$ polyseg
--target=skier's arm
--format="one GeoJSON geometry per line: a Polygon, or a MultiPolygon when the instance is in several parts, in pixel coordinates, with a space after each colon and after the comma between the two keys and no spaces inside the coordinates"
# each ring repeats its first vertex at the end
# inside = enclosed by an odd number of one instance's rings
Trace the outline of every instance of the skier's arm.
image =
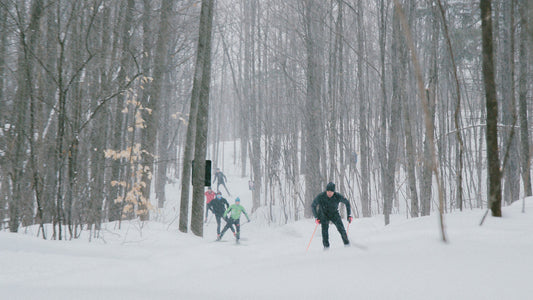
{"type": "Polygon", "coordinates": [[[345,204],[347,212],[347,215],[348,221],[351,217],[351,206],[349,201],[345,197],[341,195],[341,202],[345,204]]]}
{"type": "Polygon", "coordinates": [[[243,206],[242,211],[246,217],[248,221],[249,223],[250,221],[250,219],[247,213],[244,208],[243,206]]]}
{"type": "Polygon", "coordinates": [[[318,214],[317,212],[317,208],[319,200],[318,199],[318,195],[313,201],[311,206],[312,210],[312,211],[314,218],[317,218],[318,214]]]}
{"type": "Polygon", "coordinates": [[[226,210],[223,215],[224,218],[226,218],[227,214],[231,211],[232,207],[230,205],[226,210]]]}

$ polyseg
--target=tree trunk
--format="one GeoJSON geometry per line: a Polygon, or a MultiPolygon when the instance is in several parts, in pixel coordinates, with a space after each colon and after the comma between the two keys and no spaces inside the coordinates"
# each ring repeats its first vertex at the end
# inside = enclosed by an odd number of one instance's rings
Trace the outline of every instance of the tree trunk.
{"type": "MultiPolygon", "coordinates": [[[[337,177],[337,143],[339,134],[337,126],[338,112],[338,105],[339,99],[337,87],[338,73],[337,67],[339,62],[338,58],[339,42],[339,25],[342,19],[342,3],[338,8],[337,25],[333,20],[333,15],[330,14],[328,28],[329,26],[329,38],[328,43],[331,44],[332,37],[334,37],[334,41],[329,51],[329,60],[328,93],[328,101],[326,102],[327,120],[327,136],[328,142],[327,144],[328,158],[327,162],[329,169],[325,169],[328,173],[326,177],[331,181],[335,182],[337,177]]],[[[333,12],[333,1],[331,1],[328,8],[333,12]]]]}
{"type": "Polygon", "coordinates": [[[415,151],[414,140],[412,133],[411,122],[411,117],[410,115],[413,108],[409,110],[409,99],[405,99],[403,112],[404,111],[403,125],[404,127],[405,137],[406,163],[406,167],[407,171],[409,191],[408,197],[412,198],[411,199],[411,203],[410,212],[411,217],[419,217],[419,208],[416,175],[415,163],[417,155],[417,152],[415,151]]]}
{"type": "MultiPolygon", "coordinates": [[[[202,74],[204,62],[202,58],[204,49],[199,47],[203,45],[200,38],[199,38],[196,56],[196,61],[193,85],[192,89],[188,123],[186,135],[186,141],[184,146],[182,170],[181,183],[180,211],[179,226],[179,230],[184,233],[188,231],[189,216],[189,197],[192,161],[194,150],[196,134],[196,130],[199,96],[202,80],[202,74]]],[[[200,20],[200,24],[203,24],[205,16],[201,15],[200,20]]]]}
{"type": "MultiPolygon", "coordinates": [[[[437,64],[438,56],[437,52],[439,37],[439,26],[437,8],[433,7],[433,16],[431,25],[432,35],[432,40],[430,52],[430,62],[429,71],[428,88],[426,91],[426,99],[431,123],[434,124],[435,120],[435,110],[438,76],[437,64]]],[[[423,144],[423,160],[421,184],[421,216],[428,216],[431,212],[432,189],[433,183],[432,176],[433,168],[433,160],[429,143],[430,143],[430,133],[426,131],[425,134],[423,144]]]]}
{"type": "Polygon", "coordinates": [[[528,45],[527,24],[527,13],[526,0],[521,0],[519,5],[520,25],[519,59],[519,109],[520,121],[521,155],[522,177],[524,188],[524,192],[525,196],[533,196],[532,189],[530,171],[530,156],[528,114],[527,94],[528,80],[528,60],[527,49],[528,45]]]}
{"type": "Polygon", "coordinates": [[[518,141],[514,134],[514,127],[517,118],[515,101],[514,60],[514,0],[503,1],[503,21],[501,25],[503,33],[502,40],[503,51],[501,59],[501,72],[502,118],[502,124],[507,125],[504,130],[507,134],[502,134],[502,139],[503,149],[509,148],[508,158],[502,174],[504,181],[504,201],[509,204],[519,199],[520,186],[518,141]]]}
{"type": "Polygon", "coordinates": [[[149,220],[149,207],[152,176],[154,173],[154,156],[157,154],[156,149],[159,123],[162,88],[167,66],[168,41],[170,37],[169,21],[174,1],[168,0],[164,0],[161,4],[159,33],[157,38],[154,62],[154,69],[153,80],[149,90],[151,95],[149,101],[144,106],[149,110],[143,110],[147,112],[143,117],[145,121],[146,127],[143,131],[142,148],[147,151],[143,153],[143,168],[144,172],[142,181],[146,184],[142,190],[143,198],[149,203],[139,202],[139,215],[141,220],[149,220]]]}
{"type": "Polygon", "coordinates": [[[382,197],[385,205],[386,200],[389,196],[389,192],[387,189],[387,172],[386,163],[388,155],[387,150],[387,144],[388,134],[387,127],[389,118],[388,109],[389,104],[388,102],[387,95],[386,58],[386,40],[387,30],[386,23],[387,17],[385,2],[384,0],[380,0],[379,9],[380,14],[379,21],[379,35],[380,57],[380,72],[381,100],[380,123],[378,129],[380,142],[379,143],[378,155],[380,168],[380,173],[382,197]]]}
{"type": "MultiPolygon", "coordinates": [[[[7,39],[8,35],[6,31],[0,37],[0,78],[3,78],[0,81],[0,100],[4,100],[4,78],[8,76],[5,74],[6,70],[6,65],[5,58],[7,50],[7,39]]],[[[0,28],[6,28],[7,22],[7,10],[8,10],[7,6],[0,6],[0,28]]],[[[6,112],[5,105],[5,101],[0,101],[0,112],[6,112]]],[[[0,118],[4,118],[1,114],[0,118]]]]}
{"type": "MultiPolygon", "coordinates": [[[[40,0],[34,0],[31,5],[29,25],[27,30],[21,30],[20,43],[21,50],[18,59],[18,66],[17,89],[15,97],[16,104],[16,116],[14,145],[13,169],[11,173],[12,187],[12,196],[9,202],[9,227],[11,232],[17,232],[22,215],[22,210],[26,205],[32,206],[34,202],[24,195],[30,184],[31,183],[25,181],[26,158],[26,142],[27,136],[26,127],[29,104],[33,96],[32,91],[33,77],[33,54],[36,50],[39,33],[39,23],[42,16],[43,2],[40,0]]],[[[23,20],[19,20],[23,23],[23,20]]]]}
{"type": "Polygon", "coordinates": [[[198,46],[198,60],[202,61],[200,64],[197,60],[197,68],[195,72],[201,72],[201,82],[199,86],[198,101],[198,109],[196,123],[195,152],[194,153],[195,169],[193,180],[193,195],[191,225],[191,229],[194,234],[198,236],[203,236],[204,196],[205,160],[206,156],[208,125],[209,99],[211,66],[211,42],[212,28],[214,4],[214,0],[202,0],[199,37],[198,46]],[[199,63],[203,69],[198,69],[199,63]]]}
{"type": "Polygon", "coordinates": [[[385,225],[390,224],[390,215],[392,212],[393,201],[395,197],[395,178],[399,139],[401,115],[401,103],[405,100],[403,91],[405,88],[405,73],[401,66],[402,62],[402,57],[406,58],[404,54],[406,50],[404,40],[401,34],[399,17],[396,9],[393,15],[392,65],[392,72],[393,76],[392,81],[392,99],[390,109],[390,124],[388,127],[388,133],[389,141],[386,148],[387,154],[385,173],[385,182],[383,183],[385,191],[383,210],[384,208],[385,225]]]}
{"type": "Polygon", "coordinates": [[[369,193],[369,184],[371,176],[369,169],[369,161],[371,152],[369,146],[369,135],[368,120],[367,120],[370,111],[369,106],[369,99],[366,95],[365,91],[364,72],[365,64],[363,55],[365,38],[364,34],[365,30],[363,16],[363,1],[358,1],[357,19],[358,49],[357,74],[358,84],[359,108],[359,133],[360,137],[359,158],[361,169],[361,197],[362,213],[363,217],[371,217],[371,205],[369,193]]]}
{"type": "Polygon", "coordinates": [[[321,84],[319,80],[318,68],[318,51],[316,42],[317,22],[316,18],[317,12],[315,0],[305,1],[304,27],[305,25],[305,43],[307,58],[306,80],[307,84],[306,93],[305,116],[304,115],[305,123],[304,132],[306,145],[305,160],[305,202],[304,217],[312,217],[311,204],[314,198],[321,190],[320,181],[320,150],[319,148],[322,144],[320,132],[320,88],[321,84]]]}
{"type": "Polygon", "coordinates": [[[437,0],[444,31],[447,46],[450,57],[454,77],[455,89],[455,95],[457,99],[454,115],[454,121],[456,136],[458,144],[457,155],[457,202],[461,211],[462,211],[463,207],[463,169],[464,143],[462,138],[461,119],[461,96],[459,79],[457,73],[457,67],[454,53],[449,34],[448,25],[444,9],[440,0],[437,0]]]}
{"type": "Polygon", "coordinates": [[[497,125],[498,117],[498,106],[495,87],[494,62],[492,25],[491,4],[491,0],[480,0],[480,5],[482,25],[482,64],[485,92],[487,115],[487,123],[486,139],[487,145],[488,167],[489,187],[488,204],[493,216],[497,217],[501,217],[501,202],[502,198],[501,187],[501,183],[500,162],[499,158],[497,125]]]}
{"type": "MultiPolygon", "coordinates": [[[[121,4],[121,10],[124,11],[124,21],[121,28],[122,47],[125,50],[121,52],[120,65],[121,66],[116,79],[120,87],[124,86],[127,79],[127,71],[130,65],[131,59],[130,49],[132,21],[135,3],[135,0],[127,0],[121,4]]],[[[124,145],[123,144],[125,128],[125,118],[122,112],[125,106],[125,94],[118,95],[116,105],[114,111],[114,125],[112,137],[112,142],[111,146],[113,150],[120,151],[124,145]]],[[[109,221],[113,221],[120,220],[122,215],[121,207],[124,205],[116,201],[121,196],[121,189],[119,185],[110,187],[110,194],[107,200],[109,204],[108,209],[108,215],[109,221]]],[[[124,170],[122,164],[123,160],[116,159],[111,162],[111,180],[122,181],[124,170]]]]}

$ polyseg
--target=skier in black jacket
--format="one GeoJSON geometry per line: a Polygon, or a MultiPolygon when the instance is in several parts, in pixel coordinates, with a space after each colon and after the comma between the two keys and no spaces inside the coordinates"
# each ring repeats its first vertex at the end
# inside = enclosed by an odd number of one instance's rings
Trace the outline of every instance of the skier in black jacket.
{"type": "Polygon", "coordinates": [[[221,190],[219,188],[222,184],[229,196],[231,196],[231,194],[227,188],[226,183],[227,179],[223,172],[219,169],[221,168],[216,168],[215,175],[214,173],[213,185],[216,181],[217,183],[217,192],[221,190]]]}
{"type": "Polygon", "coordinates": [[[330,221],[335,225],[341,236],[345,246],[349,246],[349,241],[338,210],[338,206],[340,202],[345,204],[347,211],[347,219],[350,224],[352,220],[350,203],[343,195],[335,192],[335,184],[331,182],[327,184],[326,191],[318,194],[311,205],[313,214],[316,219],[316,224],[321,224],[323,245],[326,250],[330,247],[328,230],[330,221]]]}
{"type": "Polygon", "coordinates": [[[229,206],[229,204],[226,199],[222,197],[222,193],[221,192],[217,192],[216,197],[212,200],[211,200],[207,206],[207,209],[212,211],[216,218],[217,224],[217,236],[220,236],[221,219],[224,213],[229,206]]]}

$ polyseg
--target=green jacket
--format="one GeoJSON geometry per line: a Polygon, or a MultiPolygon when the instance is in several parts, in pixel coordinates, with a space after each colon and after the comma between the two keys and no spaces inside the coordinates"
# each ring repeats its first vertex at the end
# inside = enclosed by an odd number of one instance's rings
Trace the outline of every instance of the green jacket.
{"type": "Polygon", "coordinates": [[[223,217],[226,217],[231,211],[231,215],[230,215],[233,220],[238,220],[240,217],[241,213],[245,213],[244,214],[248,220],[249,221],[250,220],[243,206],[239,204],[233,204],[229,206],[224,213],[223,217]]]}

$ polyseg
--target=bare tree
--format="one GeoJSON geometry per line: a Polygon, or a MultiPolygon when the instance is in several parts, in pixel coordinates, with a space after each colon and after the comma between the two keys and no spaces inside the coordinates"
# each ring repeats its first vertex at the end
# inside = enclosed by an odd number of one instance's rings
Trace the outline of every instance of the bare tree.
{"type": "Polygon", "coordinates": [[[371,205],[369,188],[371,175],[370,174],[369,165],[370,156],[368,119],[369,115],[370,104],[369,98],[365,92],[365,81],[364,74],[365,64],[364,59],[365,31],[364,20],[363,21],[364,12],[363,1],[358,1],[357,8],[357,24],[358,30],[357,34],[358,38],[358,58],[357,67],[358,89],[360,106],[359,113],[359,128],[360,142],[359,153],[361,169],[361,204],[363,217],[371,217],[371,205]]]}
{"type": "MultiPolygon", "coordinates": [[[[22,211],[27,202],[28,197],[24,195],[28,188],[28,183],[24,177],[27,159],[25,156],[26,150],[27,135],[26,128],[29,105],[30,100],[33,96],[32,84],[33,80],[32,76],[35,61],[33,55],[36,50],[39,32],[39,25],[43,10],[43,2],[40,0],[36,0],[31,2],[31,9],[27,28],[20,27],[20,50],[18,60],[18,71],[16,99],[17,105],[15,129],[14,146],[12,149],[13,159],[11,175],[12,195],[9,205],[9,227],[11,232],[17,232],[18,230],[22,211]]],[[[21,18],[19,21],[20,26],[26,23],[21,18]]]]}
{"type": "Polygon", "coordinates": [[[523,0],[519,3],[520,32],[519,45],[519,107],[521,148],[520,146],[521,153],[522,177],[525,195],[529,196],[533,195],[531,184],[530,167],[530,154],[528,122],[527,85],[528,87],[528,65],[527,44],[528,42],[527,27],[528,22],[527,17],[527,1],[523,0]]]}
{"type": "Polygon", "coordinates": [[[500,71],[500,81],[499,79],[502,101],[502,107],[501,111],[502,124],[507,125],[504,131],[507,133],[500,136],[505,149],[509,143],[509,157],[502,172],[502,179],[504,183],[504,199],[506,203],[510,203],[519,199],[520,183],[519,153],[518,138],[514,138],[514,126],[517,120],[517,116],[515,94],[515,37],[514,14],[515,0],[502,1],[502,18],[503,22],[500,24],[502,35],[501,41],[502,53],[500,61],[501,66],[500,71]]]}
{"type": "MultiPolygon", "coordinates": [[[[133,21],[135,0],[125,0],[120,2],[120,11],[124,16],[124,21],[119,23],[120,29],[121,44],[122,50],[120,53],[120,67],[116,80],[120,86],[124,86],[127,80],[128,70],[131,65],[132,60],[131,41],[131,30],[133,21]]],[[[122,112],[125,106],[125,95],[118,95],[113,114],[114,121],[111,148],[116,150],[121,149],[125,144],[125,139],[124,134],[126,126],[125,116],[122,112]]],[[[121,188],[118,186],[111,187],[109,198],[107,202],[108,216],[110,221],[120,220],[122,216],[121,203],[114,201],[120,198],[121,192],[121,188]]],[[[113,180],[122,181],[124,171],[121,167],[121,160],[112,161],[111,172],[111,177],[113,180]]]]}
{"type": "Polygon", "coordinates": [[[482,41],[483,73],[485,92],[487,115],[487,123],[486,140],[487,144],[489,188],[488,200],[488,204],[493,216],[502,217],[501,207],[501,180],[500,165],[498,145],[498,133],[497,129],[498,111],[498,103],[496,97],[494,70],[493,38],[492,29],[492,5],[491,0],[480,0],[480,6],[482,25],[482,41]]]}
{"type": "MultiPolygon", "coordinates": [[[[150,94],[149,100],[144,104],[148,110],[144,117],[146,123],[146,127],[143,131],[144,135],[142,139],[143,147],[146,151],[143,155],[143,166],[151,171],[145,173],[143,181],[146,184],[143,190],[144,198],[149,199],[150,196],[152,177],[154,173],[154,156],[156,156],[156,149],[159,124],[159,118],[165,115],[160,113],[162,102],[161,96],[162,94],[162,88],[167,68],[168,43],[171,35],[170,26],[170,20],[173,9],[173,1],[164,0],[161,5],[160,14],[160,21],[159,32],[157,38],[154,60],[155,67],[154,68],[153,81],[149,88],[150,94]]],[[[140,208],[143,212],[140,219],[147,220],[149,217],[149,207],[140,208]]],[[[166,172],[164,165],[160,165],[161,168],[166,172]]],[[[164,203],[164,198],[158,200],[164,203]]],[[[165,194],[158,193],[159,197],[165,194]]]]}
{"type": "Polygon", "coordinates": [[[319,58],[317,40],[317,34],[319,23],[317,19],[319,7],[315,0],[310,0],[303,3],[304,11],[305,44],[307,57],[306,82],[306,86],[305,123],[304,131],[306,152],[305,153],[305,211],[304,215],[307,217],[312,217],[311,204],[314,196],[321,190],[320,181],[320,163],[321,159],[320,154],[320,145],[321,145],[319,124],[320,116],[320,98],[321,84],[319,80],[319,58]]]}
{"type": "Polygon", "coordinates": [[[195,80],[193,88],[193,95],[197,94],[197,99],[191,99],[191,102],[197,102],[197,111],[194,150],[195,169],[193,173],[193,199],[192,208],[191,229],[194,234],[198,236],[203,236],[204,191],[205,164],[207,141],[210,82],[211,68],[211,39],[214,4],[214,0],[203,0],[201,7],[196,66],[195,73],[195,80]],[[194,89],[199,89],[196,93],[194,89]]]}
{"type": "Polygon", "coordinates": [[[386,155],[382,160],[384,167],[382,170],[383,202],[383,212],[386,226],[390,223],[390,216],[392,212],[393,204],[395,197],[395,178],[399,143],[400,139],[399,134],[400,130],[401,104],[405,99],[405,70],[403,64],[407,62],[406,51],[406,47],[404,39],[400,29],[400,21],[398,11],[394,9],[393,20],[393,40],[391,46],[393,66],[392,67],[392,97],[387,118],[390,122],[387,127],[387,137],[384,142],[386,155]]]}
{"type": "MultiPolygon", "coordinates": [[[[437,16],[437,7],[432,7],[432,20],[429,27],[431,30],[431,47],[429,51],[430,52],[428,81],[428,89],[426,90],[427,104],[431,124],[435,124],[435,107],[437,91],[438,77],[437,60],[438,62],[438,54],[437,50],[439,45],[439,24],[437,16]]],[[[432,189],[433,182],[432,178],[433,166],[433,159],[429,143],[434,134],[427,131],[425,131],[423,146],[423,158],[421,182],[420,188],[421,192],[421,215],[424,216],[430,215],[431,211],[432,189]]]]}

